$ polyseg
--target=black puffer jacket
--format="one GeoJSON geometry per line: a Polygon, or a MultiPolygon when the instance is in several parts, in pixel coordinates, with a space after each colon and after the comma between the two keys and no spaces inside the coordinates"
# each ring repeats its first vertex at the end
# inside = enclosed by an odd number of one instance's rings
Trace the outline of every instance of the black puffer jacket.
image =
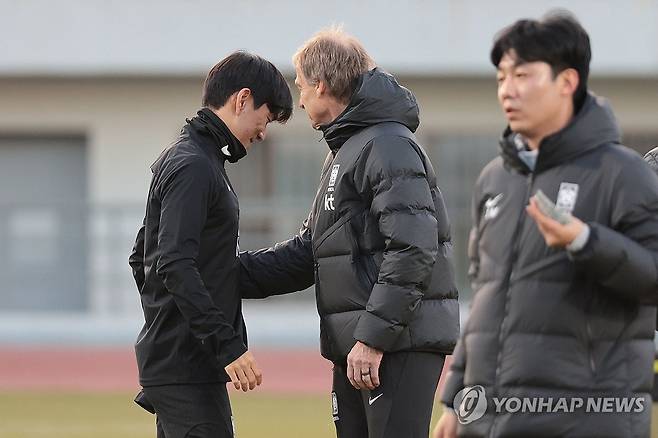
{"type": "MultiPolygon", "coordinates": [[[[646,162],[647,162],[657,175],[658,175],[658,147],[656,147],[651,150],[645,154],[644,158],[646,162]]],[[[656,326],[656,330],[658,330],[658,316],[657,314],[656,326]]]]}
{"type": "MultiPolygon", "coordinates": [[[[534,173],[509,171],[506,167],[523,168],[521,161],[505,162],[499,157],[484,168],[477,182],[473,198],[474,225],[470,248],[475,295],[468,322],[458,344],[442,399],[448,405],[464,386],[482,385],[489,403],[485,416],[459,428],[460,436],[478,437],[529,436],[608,437],[649,436],[655,308],[658,298],[658,180],[640,156],[619,144],[619,132],[611,110],[604,101],[591,95],[569,126],[542,141],[534,173]],[[548,248],[534,221],[524,212],[530,196],[540,190],[588,224],[592,232],[585,247],[570,257],[566,250],[548,248]],[[492,397],[578,398],[623,397],[643,399],[644,411],[627,413],[588,413],[584,407],[572,413],[497,413],[492,397]]],[[[501,143],[503,150],[510,151],[512,136],[508,131],[501,143]]]]}
{"type": "Polygon", "coordinates": [[[304,289],[315,282],[318,309],[321,319],[321,347],[323,356],[334,361],[343,361],[357,340],[385,351],[417,350],[451,353],[458,336],[458,302],[450,256],[451,249],[448,218],[431,164],[420,146],[405,136],[382,134],[364,143],[346,141],[354,136],[365,135],[363,129],[384,122],[395,122],[410,135],[418,126],[418,108],[414,96],[387,74],[375,68],[364,75],[348,107],[334,122],[321,128],[331,150],[324,165],[321,181],[310,215],[298,236],[273,248],[240,255],[243,266],[241,282],[243,296],[252,298],[304,289]]]}

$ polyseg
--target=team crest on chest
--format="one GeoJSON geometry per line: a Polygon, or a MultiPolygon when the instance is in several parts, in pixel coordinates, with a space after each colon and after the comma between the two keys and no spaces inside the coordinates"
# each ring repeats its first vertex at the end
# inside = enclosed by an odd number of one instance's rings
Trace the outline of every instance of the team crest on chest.
{"type": "Polygon", "coordinates": [[[572,213],[574,209],[577,200],[579,188],[579,184],[563,182],[560,185],[559,190],[557,195],[556,208],[567,213],[572,213]]]}

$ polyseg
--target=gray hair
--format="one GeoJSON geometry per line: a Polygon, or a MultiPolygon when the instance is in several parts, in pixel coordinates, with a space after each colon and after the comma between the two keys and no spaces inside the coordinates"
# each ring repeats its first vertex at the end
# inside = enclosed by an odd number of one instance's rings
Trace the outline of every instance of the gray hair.
{"type": "Polygon", "coordinates": [[[356,38],[344,32],[341,27],[333,26],[317,33],[303,44],[293,56],[293,64],[301,70],[305,78],[310,84],[315,85],[320,81],[324,81],[331,95],[343,103],[348,103],[354,91],[358,78],[363,74],[376,66],[374,61],[356,38]]]}

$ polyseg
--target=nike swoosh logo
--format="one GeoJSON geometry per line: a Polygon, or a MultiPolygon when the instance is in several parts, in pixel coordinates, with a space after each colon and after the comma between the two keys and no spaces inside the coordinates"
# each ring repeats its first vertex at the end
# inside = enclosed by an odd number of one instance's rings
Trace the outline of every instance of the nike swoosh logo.
{"type": "Polygon", "coordinates": [[[489,199],[485,201],[485,207],[487,208],[491,208],[496,206],[502,197],[502,194],[498,194],[496,197],[492,198],[489,199]]]}
{"type": "Polygon", "coordinates": [[[369,398],[369,405],[371,405],[378,399],[385,394],[382,393],[377,396],[373,398],[369,398]]]}
{"type": "Polygon", "coordinates": [[[223,154],[230,157],[231,155],[230,151],[229,153],[229,148],[227,144],[226,146],[222,147],[221,150],[223,154]]]}

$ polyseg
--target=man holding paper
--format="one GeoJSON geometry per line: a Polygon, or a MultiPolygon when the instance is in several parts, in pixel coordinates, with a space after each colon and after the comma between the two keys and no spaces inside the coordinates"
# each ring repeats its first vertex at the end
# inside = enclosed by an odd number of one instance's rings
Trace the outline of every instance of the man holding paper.
{"type": "Polygon", "coordinates": [[[470,243],[471,272],[475,293],[468,322],[462,333],[441,399],[446,406],[433,437],[566,436],[626,437],[650,435],[653,343],[658,292],[658,178],[637,153],[620,145],[620,131],[608,102],[587,91],[590,56],[589,35],[573,17],[565,13],[553,13],[541,20],[519,20],[498,34],[490,58],[497,71],[498,99],[509,124],[500,142],[501,156],[489,163],[480,174],[473,195],[473,226],[470,243]]]}

